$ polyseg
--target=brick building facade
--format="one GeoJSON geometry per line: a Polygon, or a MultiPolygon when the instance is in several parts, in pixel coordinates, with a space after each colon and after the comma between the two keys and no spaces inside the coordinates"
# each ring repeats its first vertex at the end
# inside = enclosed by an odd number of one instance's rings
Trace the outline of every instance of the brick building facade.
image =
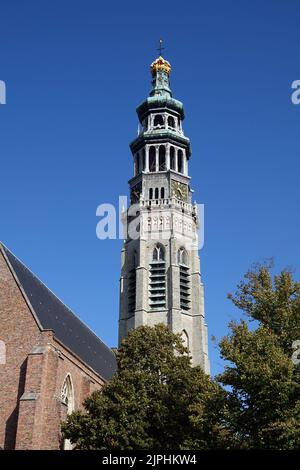
{"type": "Polygon", "coordinates": [[[93,391],[101,388],[104,383],[111,378],[116,369],[116,360],[113,352],[85,325],[27,268],[5,247],[5,246],[0,243],[0,449],[57,449],[70,447],[69,442],[62,442],[60,425],[69,412],[81,408],[83,400],[93,391]]]}

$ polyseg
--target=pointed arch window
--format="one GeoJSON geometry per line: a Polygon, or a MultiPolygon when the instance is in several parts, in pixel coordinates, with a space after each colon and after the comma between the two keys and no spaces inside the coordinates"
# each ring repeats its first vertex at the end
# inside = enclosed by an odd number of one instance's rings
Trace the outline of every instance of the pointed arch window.
{"type": "Polygon", "coordinates": [[[152,200],[153,198],[153,188],[150,188],[149,191],[149,199],[152,200]]]}
{"type": "Polygon", "coordinates": [[[143,149],[142,152],[142,171],[144,171],[146,166],[146,162],[145,149],[143,149]]]}
{"type": "Polygon", "coordinates": [[[63,403],[67,406],[67,414],[71,414],[74,410],[74,398],[73,387],[71,378],[70,374],[68,374],[65,379],[61,390],[61,399],[63,403]]]}
{"type": "MultiPolygon", "coordinates": [[[[72,413],[73,412],[75,408],[74,393],[73,386],[70,374],[69,373],[66,377],[62,386],[61,393],[61,398],[62,402],[66,405],[67,409],[67,413],[68,415],[72,413]]],[[[63,444],[64,450],[72,450],[73,447],[70,440],[66,439],[63,444]]]]}
{"type": "Polygon", "coordinates": [[[189,344],[189,338],[188,334],[186,330],[182,330],[182,333],[181,333],[184,346],[189,350],[190,349],[189,344]]]}
{"type": "Polygon", "coordinates": [[[154,247],[153,252],[152,260],[155,261],[164,261],[165,259],[165,251],[162,245],[158,244],[154,247]]]}
{"type": "Polygon", "coordinates": [[[165,251],[163,245],[157,244],[154,248],[152,254],[152,259],[150,262],[149,277],[149,305],[152,310],[158,310],[166,308],[166,280],[165,257],[165,251]]]}
{"type": "Polygon", "coordinates": [[[186,250],[184,248],[180,248],[178,251],[178,263],[179,265],[183,265],[188,266],[188,256],[186,250]]]}
{"type": "Polygon", "coordinates": [[[159,188],[155,188],[155,199],[159,199],[159,188]]]}
{"type": "Polygon", "coordinates": [[[156,151],[154,146],[151,146],[149,149],[149,171],[151,172],[155,172],[156,170],[156,151]]]}
{"type": "Polygon", "coordinates": [[[188,255],[185,249],[183,247],[178,250],[178,262],[179,268],[180,290],[180,306],[182,310],[186,311],[190,310],[190,270],[188,264],[188,255]]]}
{"type": "Polygon", "coordinates": [[[164,199],[165,195],[165,189],[163,186],[161,189],[161,199],[164,199]]]}

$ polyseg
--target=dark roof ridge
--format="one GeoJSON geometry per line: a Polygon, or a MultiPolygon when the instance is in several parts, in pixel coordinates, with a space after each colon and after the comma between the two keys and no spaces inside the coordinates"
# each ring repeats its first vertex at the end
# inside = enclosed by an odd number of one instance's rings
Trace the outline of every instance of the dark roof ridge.
{"type": "MultiPolygon", "coordinates": [[[[107,353],[114,355],[112,349],[103,342],[90,327],[77,316],[49,287],[29,268],[2,242],[0,240],[0,248],[4,250],[4,254],[12,256],[22,267],[32,277],[33,281],[38,283],[42,289],[46,290],[49,295],[56,300],[60,304],[62,308],[66,310],[73,319],[80,327],[85,329],[88,335],[92,335],[97,342],[100,343],[102,347],[106,349],[107,353]]],[[[37,312],[35,307],[28,296],[21,280],[15,268],[12,264],[10,259],[8,258],[9,263],[12,269],[22,288],[25,292],[27,298],[33,310],[37,316],[39,324],[40,324],[43,330],[53,330],[56,337],[55,328],[45,328],[45,326],[39,317],[39,313],[37,312]]],[[[64,344],[64,342],[61,338],[57,337],[58,340],[64,344]]],[[[69,344],[65,344],[68,348],[72,350],[69,344]]],[[[78,355],[77,351],[73,351],[74,353],[78,355]]],[[[93,368],[90,364],[89,366],[93,368]]]]}

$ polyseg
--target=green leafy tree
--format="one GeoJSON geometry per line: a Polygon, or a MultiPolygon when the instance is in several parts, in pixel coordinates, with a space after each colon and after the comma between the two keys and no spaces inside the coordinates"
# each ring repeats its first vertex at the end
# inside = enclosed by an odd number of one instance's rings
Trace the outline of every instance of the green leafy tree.
{"type": "Polygon", "coordinates": [[[215,383],[198,367],[191,367],[190,358],[180,336],[172,333],[163,325],[140,327],[130,332],[117,352],[118,371],[109,383],[105,385],[101,391],[94,392],[84,403],[85,410],[81,412],[74,412],[62,426],[64,437],[70,439],[77,449],[163,449],[211,448],[220,447],[224,437],[222,424],[219,416],[223,409],[226,395],[219,385],[215,383]]]}
{"type": "Polygon", "coordinates": [[[285,270],[272,278],[269,265],[256,267],[245,275],[245,280],[241,282],[235,295],[229,295],[235,306],[242,310],[246,315],[247,320],[230,323],[230,334],[220,342],[221,356],[230,363],[218,377],[219,382],[228,389],[227,396],[228,413],[226,426],[230,427],[233,447],[263,449],[300,449],[300,366],[291,361],[293,341],[300,339],[300,283],[293,280],[292,272],[285,270]]]}
{"type": "Polygon", "coordinates": [[[229,295],[235,306],[247,316],[239,322],[233,322],[229,325],[230,333],[220,341],[221,355],[226,362],[225,370],[214,381],[198,367],[192,367],[181,337],[172,333],[163,325],[140,327],[130,333],[117,352],[118,371],[111,381],[84,402],[85,411],[73,413],[63,425],[64,437],[70,439],[78,449],[151,449],[155,450],[182,449],[300,449],[300,366],[292,358],[294,341],[300,340],[300,284],[294,280],[291,272],[286,270],[273,277],[269,265],[256,267],[248,272],[234,295],[229,295]]]}

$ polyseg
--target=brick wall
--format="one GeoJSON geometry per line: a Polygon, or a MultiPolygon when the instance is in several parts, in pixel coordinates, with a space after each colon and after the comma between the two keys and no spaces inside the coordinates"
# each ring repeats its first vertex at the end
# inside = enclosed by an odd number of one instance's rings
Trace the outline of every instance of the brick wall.
{"type": "Polygon", "coordinates": [[[6,344],[6,364],[0,364],[0,447],[6,449],[58,449],[62,447],[60,428],[61,422],[66,418],[67,408],[61,399],[62,386],[67,375],[69,375],[73,384],[75,409],[81,409],[83,401],[89,394],[103,385],[104,380],[100,377],[71,352],[55,339],[53,332],[49,331],[42,331],[37,323],[20,287],[14,278],[1,251],[0,252],[0,340],[6,344]]]}
{"type": "Polygon", "coordinates": [[[1,386],[0,397],[0,447],[8,449],[13,449],[15,445],[17,418],[18,420],[18,401],[24,390],[26,371],[27,357],[33,346],[39,342],[41,335],[40,331],[30,311],[18,286],[11,273],[1,252],[0,253],[0,338],[6,345],[6,365],[0,365],[0,382],[1,386]]]}

